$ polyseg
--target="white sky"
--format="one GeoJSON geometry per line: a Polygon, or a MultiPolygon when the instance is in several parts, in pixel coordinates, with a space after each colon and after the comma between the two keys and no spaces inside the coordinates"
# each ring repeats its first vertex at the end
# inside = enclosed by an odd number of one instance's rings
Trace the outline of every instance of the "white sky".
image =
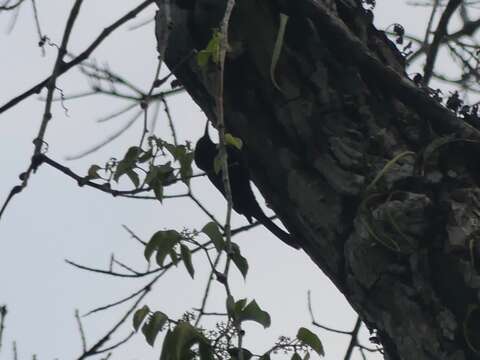
{"type": "MultiPolygon", "coordinates": [[[[143,249],[120,227],[124,223],[146,240],[157,230],[165,228],[181,229],[187,227],[200,229],[209,219],[188,200],[168,201],[162,205],[156,202],[114,198],[91,188],[80,188],[71,180],[47,166],[42,166],[25,191],[14,199],[0,223],[0,304],[7,304],[8,312],[0,359],[12,359],[12,341],[16,340],[20,359],[30,358],[36,353],[39,359],[72,359],[80,354],[81,344],[73,314],[76,307],[82,314],[94,307],[115,301],[143,286],[148,279],[126,280],[75,270],[63,261],[67,258],[88,266],[106,268],[112,251],[119,259],[138,269],[144,269],[143,249]]],[[[326,348],[326,359],[333,360],[343,357],[349,338],[312,328],[306,306],[307,290],[311,289],[316,319],[326,325],[346,330],[353,328],[355,316],[343,297],[304,253],[286,247],[266,230],[259,228],[236,238],[251,266],[246,284],[233,270],[234,296],[253,298],[272,315],[273,325],[266,331],[255,325],[248,327],[246,346],[259,353],[271,346],[278,335],[295,335],[299,326],[307,326],[319,335],[326,348]]],[[[122,100],[100,97],[88,98],[67,102],[69,118],[56,102],[46,137],[50,156],[84,175],[92,162],[102,164],[112,156],[120,158],[130,145],[137,143],[141,130],[140,121],[120,138],[96,153],[79,161],[67,162],[65,157],[87,149],[118,129],[129,120],[130,114],[98,125],[95,120],[113,111],[123,104],[122,100]]],[[[0,105],[50,73],[56,52],[48,46],[46,58],[41,56],[29,2],[21,9],[14,31],[8,36],[5,32],[10,21],[10,15],[0,15],[0,105]]],[[[25,170],[33,149],[31,142],[40,124],[43,106],[36,95],[0,116],[0,201],[18,181],[18,175],[25,170]]],[[[111,68],[144,89],[150,87],[156,63],[154,35],[151,24],[135,31],[128,31],[125,25],[93,54],[98,63],[108,62],[111,68]]],[[[159,283],[158,288],[144,301],[153,309],[161,310],[174,318],[193,306],[199,307],[207,272],[201,266],[192,282],[181,265],[159,283]]],[[[73,32],[70,51],[79,54],[108,24],[141,1],[85,1],[73,32]]],[[[382,27],[398,21],[410,32],[424,31],[424,11],[420,8],[405,8],[404,1],[378,0],[376,19],[382,27]]],[[[169,100],[181,141],[198,138],[204,126],[203,115],[185,94],[169,100]]],[[[43,31],[56,43],[60,42],[66,16],[73,1],[44,0],[37,2],[43,31]]],[[[89,344],[105,332],[127,307],[123,306],[83,319],[89,344]]],[[[152,349],[146,344],[142,335],[138,335],[127,345],[117,351],[113,358],[132,359],[153,359],[159,355],[160,342],[152,349]]],[[[194,188],[211,210],[222,220],[225,204],[220,194],[203,179],[194,182],[194,188]]],[[[88,84],[75,70],[60,78],[58,86],[68,95],[86,89],[88,84]]],[[[209,310],[223,309],[223,292],[214,293],[209,310]]],[[[161,112],[158,135],[169,137],[165,118],[161,112]]],[[[153,5],[149,11],[132,23],[137,23],[153,15],[153,5]]],[[[246,224],[242,216],[234,215],[234,225],[246,224]]],[[[129,320],[121,333],[126,334],[131,329],[129,320]]]]}

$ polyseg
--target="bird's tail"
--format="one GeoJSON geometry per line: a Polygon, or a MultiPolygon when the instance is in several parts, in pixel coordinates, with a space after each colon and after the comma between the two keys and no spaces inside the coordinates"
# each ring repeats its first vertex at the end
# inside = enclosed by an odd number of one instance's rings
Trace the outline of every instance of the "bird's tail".
{"type": "Polygon", "coordinates": [[[299,244],[291,237],[291,235],[286,232],[276,225],[270,218],[266,216],[262,209],[258,206],[255,212],[254,217],[264,226],[272,233],[281,240],[288,245],[296,249],[300,248],[299,244]]]}

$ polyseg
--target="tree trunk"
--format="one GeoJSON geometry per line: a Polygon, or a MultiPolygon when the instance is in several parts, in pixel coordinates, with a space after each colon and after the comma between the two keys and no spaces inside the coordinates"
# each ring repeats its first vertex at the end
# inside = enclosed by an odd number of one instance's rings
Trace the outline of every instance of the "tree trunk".
{"type": "MultiPolygon", "coordinates": [[[[478,171],[475,161],[479,132],[442,106],[406,77],[402,56],[384,34],[373,27],[371,13],[363,9],[360,0],[295,0],[285,6],[282,0],[238,0],[231,20],[229,38],[231,49],[226,61],[224,97],[226,129],[243,140],[254,182],[295,239],[345,296],[371,330],[376,330],[387,359],[475,359],[480,349],[480,331],[478,299],[480,280],[475,265],[478,249],[479,210],[480,192],[476,186],[478,171]],[[272,54],[279,29],[280,12],[289,16],[278,62],[271,77],[272,54]]],[[[203,49],[211,36],[210,28],[217,26],[225,6],[225,0],[178,1],[172,7],[173,25],[166,54],[166,63],[209,118],[215,120],[215,104],[211,83],[216,69],[199,67],[191,49],[203,49]]]]}

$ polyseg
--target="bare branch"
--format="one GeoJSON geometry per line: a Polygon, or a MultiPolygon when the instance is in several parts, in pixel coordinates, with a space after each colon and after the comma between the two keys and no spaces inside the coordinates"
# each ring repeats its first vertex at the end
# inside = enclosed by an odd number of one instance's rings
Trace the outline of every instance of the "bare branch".
{"type": "MultiPolygon", "coordinates": [[[[58,73],[57,77],[65,73],[88,58],[95,49],[115,30],[126,22],[134,18],[147,7],[152,4],[154,0],[145,0],[135,8],[120,18],[102,31],[98,37],[79,55],[72,60],[63,64],[58,73]]],[[[38,94],[45,87],[46,87],[51,78],[50,76],[28,90],[7,102],[7,103],[0,107],[0,114],[6,111],[27,98],[34,94],[38,94]]]]}
{"type": "Polygon", "coordinates": [[[433,41],[427,53],[426,63],[424,69],[423,84],[428,85],[433,73],[433,69],[436,59],[440,45],[443,39],[447,33],[447,28],[451,18],[453,14],[458,7],[462,2],[462,0],[450,0],[446,8],[441,17],[435,33],[433,41]]]}

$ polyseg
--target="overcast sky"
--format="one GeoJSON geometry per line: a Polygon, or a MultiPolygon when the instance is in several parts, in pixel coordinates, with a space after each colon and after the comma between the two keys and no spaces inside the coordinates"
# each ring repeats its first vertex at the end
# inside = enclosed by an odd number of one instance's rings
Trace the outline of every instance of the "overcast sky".
{"type": "MultiPolygon", "coordinates": [[[[145,269],[143,250],[120,226],[125,223],[146,241],[157,230],[168,228],[180,230],[185,227],[200,229],[209,219],[189,200],[166,201],[163,205],[158,202],[115,198],[90,188],[79,188],[75,182],[44,165],[31,179],[28,188],[13,200],[0,222],[0,303],[9,306],[0,359],[12,359],[12,341],[16,340],[20,360],[37,354],[39,359],[73,359],[82,351],[74,315],[74,308],[84,313],[95,307],[115,301],[144,286],[148,279],[127,280],[102,276],[72,268],[63,259],[69,259],[88,266],[106,268],[112,253],[119,259],[138,269],[145,269]]],[[[311,290],[316,318],[323,324],[350,331],[355,321],[355,315],[343,297],[304,253],[287,247],[261,227],[235,238],[250,263],[250,273],[245,283],[234,269],[232,273],[235,297],[253,298],[272,315],[273,326],[265,331],[258,325],[248,326],[246,345],[258,352],[268,349],[279,335],[295,335],[299,326],[307,326],[318,333],[326,348],[326,359],[335,360],[343,357],[349,338],[312,328],[307,308],[307,291],[311,290]]],[[[64,158],[88,149],[119,129],[130,120],[131,113],[101,124],[95,121],[127,103],[122,100],[98,96],[66,102],[68,115],[57,102],[46,136],[49,156],[84,175],[92,163],[104,164],[111,157],[120,158],[129,146],[137,143],[142,129],[138,121],[122,136],[97,152],[78,161],[68,161],[64,158]]],[[[47,45],[45,58],[36,45],[38,41],[30,4],[28,0],[20,10],[13,32],[6,33],[12,18],[10,14],[0,13],[0,105],[44,78],[51,72],[56,50],[47,45]]],[[[41,121],[43,104],[36,95],[0,116],[0,200],[4,199],[11,187],[19,183],[18,175],[26,169],[33,149],[32,142],[41,121]]],[[[152,24],[132,32],[125,25],[96,50],[93,57],[100,64],[108,63],[112,70],[121,74],[142,89],[149,89],[153,76],[157,58],[152,24]]],[[[144,302],[154,309],[163,311],[173,318],[200,304],[203,287],[208,274],[201,265],[193,282],[181,265],[162,280],[144,302]]],[[[70,51],[78,54],[108,25],[140,1],[85,0],[73,32],[70,51]]],[[[406,8],[403,1],[377,0],[376,21],[382,28],[398,21],[410,32],[423,32],[425,14],[422,8],[406,8]]],[[[180,141],[199,138],[204,125],[204,116],[185,94],[169,99],[180,141]]],[[[60,43],[66,16],[73,0],[37,0],[42,31],[56,44],[60,43]]],[[[84,318],[87,340],[90,344],[106,331],[127,307],[123,306],[84,318]]],[[[138,335],[115,354],[116,359],[154,359],[159,354],[160,342],[151,350],[142,336],[138,335]]],[[[219,193],[204,179],[194,181],[194,190],[219,220],[224,218],[225,202],[219,193]]],[[[58,85],[66,95],[88,89],[88,84],[76,70],[60,78],[58,85]]],[[[209,310],[223,310],[223,289],[215,285],[209,310]]],[[[157,135],[168,138],[169,132],[164,114],[160,113],[157,135]]],[[[139,23],[153,16],[154,6],[130,24],[139,23]]],[[[234,215],[233,224],[245,225],[244,217],[234,215]]],[[[127,334],[131,328],[129,320],[120,334],[127,334]]]]}

